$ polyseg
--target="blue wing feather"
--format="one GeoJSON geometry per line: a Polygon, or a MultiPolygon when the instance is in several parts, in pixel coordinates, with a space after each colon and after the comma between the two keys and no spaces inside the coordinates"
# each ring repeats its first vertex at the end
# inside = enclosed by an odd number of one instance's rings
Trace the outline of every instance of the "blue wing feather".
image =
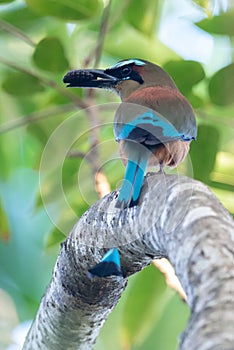
{"type": "MultiPolygon", "coordinates": [[[[178,132],[172,124],[166,120],[155,114],[150,110],[138,116],[132,120],[125,124],[121,123],[115,127],[116,133],[116,141],[124,140],[133,139],[133,138],[129,136],[133,133],[135,128],[142,129],[143,134],[147,132],[151,134],[160,141],[157,143],[166,142],[170,140],[181,139],[187,141],[194,139],[191,135],[185,135],[184,133],[178,132]]],[[[138,141],[135,138],[134,140],[138,141]]]]}
{"type": "Polygon", "coordinates": [[[151,153],[150,152],[160,144],[177,140],[190,141],[195,138],[194,134],[185,129],[188,133],[178,131],[175,126],[166,119],[159,113],[154,112],[150,107],[148,110],[141,106],[132,104],[122,104],[122,110],[120,109],[117,113],[114,130],[117,142],[124,140],[124,152],[128,159],[124,180],[117,199],[116,207],[121,208],[131,207],[137,204],[139,199],[140,194],[144,179],[144,173],[151,153]],[[139,113],[140,108],[144,108],[144,113],[139,113]]]}
{"type": "Polygon", "coordinates": [[[106,277],[114,275],[117,276],[122,276],[122,274],[120,262],[120,258],[118,250],[119,249],[113,248],[106,253],[98,264],[88,269],[88,276],[91,280],[94,276],[101,277],[106,277]]]}
{"type": "Polygon", "coordinates": [[[120,267],[120,258],[118,250],[119,249],[113,248],[111,249],[105,254],[101,260],[101,262],[113,262],[120,267]]]}

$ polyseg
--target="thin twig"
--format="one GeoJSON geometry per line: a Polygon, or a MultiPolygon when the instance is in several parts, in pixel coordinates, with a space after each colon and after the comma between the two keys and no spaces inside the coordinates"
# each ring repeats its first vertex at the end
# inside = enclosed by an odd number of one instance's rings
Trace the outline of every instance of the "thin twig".
{"type": "MultiPolygon", "coordinates": [[[[100,29],[100,33],[101,35],[101,27],[103,26],[103,31],[104,31],[101,36],[99,35],[99,37],[97,41],[97,46],[91,51],[89,55],[85,60],[83,66],[85,68],[89,66],[96,52],[99,45],[99,38],[102,38],[102,48],[101,48],[103,51],[103,46],[106,33],[109,32],[118,21],[123,14],[124,10],[126,9],[130,2],[130,0],[125,0],[119,7],[117,12],[114,14],[110,24],[109,18],[110,16],[111,0],[108,4],[105,13],[103,13],[103,17],[102,17],[104,22],[102,26],[102,23],[100,29]]],[[[94,66],[95,68],[97,67],[96,61],[94,66]]],[[[100,58],[97,62],[99,64],[100,58]]]]}
{"type": "Polygon", "coordinates": [[[29,69],[11,61],[3,57],[0,57],[0,62],[8,66],[9,67],[16,69],[16,70],[31,76],[37,79],[44,85],[51,88],[55,89],[59,94],[64,96],[74,103],[77,107],[82,108],[87,108],[90,106],[87,104],[77,96],[70,92],[66,89],[63,87],[59,85],[53,80],[44,77],[34,72],[29,69]]]}
{"type": "Polygon", "coordinates": [[[0,28],[5,31],[9,33],[15,37],[18,38],[26,43],[31,46],[34,47],[37,45],[32,41],[30,37],[28,36],[22,31],[18,28],[11,24],[5,21],[0,19],[0,28]]]}
{"type": "Polygon", "coordinates": [[[70,151],[68,152],[66,157],[69,158],[82,158],[86,157],[88,160],[88,155],[87,155],[83,152],[75,150],[76,151],[70,151]]]}
{"type": "MultiPolygon", "coordinates": [[[[106,176],[101,169],[98,169],[95,173],[95,187],[96,191],[98,194],[99,198],[103,198],[106,195],[111,192],[111,188],[106,176]]],[[[91,166],[92,169],[93,167],[93,161],[92,152],[87,154],[85,152],[74,150],[76,151],[70,151],[68,152],[66,157],[71,159],[72,158],[79,158],[84,159],[84,158],[88,161],[91,166]]]]}
{"type": "Polygon", "coordinates": [[[24,117],[15,119],[8,122],[4,124],[0,127],[0,134],[3,134],[11,131],[20,127],[26,126],[26,125],[37,122],[37,121],[56,116],[60,113],[63,113],[68,112],[74,110],[74,104],[66,104],[68,105],[64,105],[53,107],[48,108],[48,109],[32,113],[24,117]]]}
{"type": "Polygon", "coordinates": [[[208,113],[203,110],[199,109],[197,109],[196,112],[197,116],[201,118],[202,118],[203,122],[204,121],[212,122],[211,121],[219,123],[217,124],[222,124],[228,127],[234,127],[234,123],[233,122],[231,114],[229,119],[229,117],[224,117],[222,114],[222,118],[219,117],[208,113]]]}
{"type": "MultiPolygon", "coordinates": [[[[90,148],[89,161],[91,165],[92,171],[95,178],[95,187],[100,197],[101,197],[110,191],[110,186],[104,174],[100,170],[100,159],[98,150],[97,146],[100,142],[99,127],[99,111],[97,106],[87,111],[91,127],[90,136],[90,148]]],[[[101,58],[105,37],[107,33],[108,29],[108,23],[109,19],[112,0],[109,0],[107,5],[104,10],[102,18],[96,47],[93,53],[89,56],[85,62],[85,64],[89,64],[94,54],[94,67],[98,66],[101,58]]],[[[88,92],[88,102],[90,105],[93,104],[94,94],[94,90],[90,89],[88,92]]]]}
{"type": "Polygon", "coordinates": [[[102,171],[98,171],[96,174],[95,181],[95,188],[98,194],[99,198],[103,198],[106,195],[111,192],[111,188],[106,176],[102,171]]]}
{"type": "Polygon", "coordinates": [[[116,11],[109,26],[109,30],[113,28],[113,27],[120,19],[122,17],[125,10],[129,5],[129,4],[131,0],[125,0],[125,1],[121,3],[122,2],[119,2],[120,6],[119,5],[118,11],[116,11]]]}
{"type": "Polygon", "coordinates": [[[177,291],[178,293],[181,297],[183,301],[187,302],[187,297],[184,291],[178,278],[175,273],[174,269],[168,259],[164,258],[160,259],[153,260],[153,265],[158,269],[164,274],[167,285],[171,288],[177,291]]]}
{"type": "Polygon", "coordinates": [[[108,30],[108,26],[110,14],[111,4],[112,4],[112,0],[109,0],[109,1],[103,12],[102,20],[101,22],[98,39],[97,44],[95,51],[95,56],[94,67],[96,67],[99,65],[103,49],[104,41],[108,30]]]}
{"type": "Polygon", "coordinates": [[[86,67],[90,65],[90,63],[93,59],[94,57],[94,63],[93,65],[95,69],[99,65],[102,53],[105,38],[106,34],[108,31],[108,26],[112,1],[113,0],[109,0],[109,1],[103,12],[99,33],[97,40],[97,44],[95,48],[90,52],[89,56],[85,59],[84,63],[84,67],[86,67]]]}

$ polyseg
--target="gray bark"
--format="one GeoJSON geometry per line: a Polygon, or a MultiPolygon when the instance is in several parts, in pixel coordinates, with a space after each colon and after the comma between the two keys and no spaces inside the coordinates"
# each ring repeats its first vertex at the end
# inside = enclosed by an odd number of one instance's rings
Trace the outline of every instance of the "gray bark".
{"type": "Polygon", "coordinates": [[[26,339],[23,349],[45,350],[74,349],[91,349],[105,320],[119,299],[126,285],[127,277],[143,268],[154,258],[167,257],[174,267],[177,275],[186,293],[191,311],[191,316],[186,329],[181,337],[179,350],[229,350],[234,348],[234,224],[232,218],[218,200],[205,185],[190,179],[173,175],[149,174],[145,180],[140,205],[121,212],[114,208],[117,195],[114,191],[95,204],[83,215],[63,244],[54,271],[52,280],[42,300],[36,317],[26,339]],[[87,277],[87,269],[99,262],[106,249],[112,247],[119,247],[124,277],[95,278],[91,280],[87,277]]]}

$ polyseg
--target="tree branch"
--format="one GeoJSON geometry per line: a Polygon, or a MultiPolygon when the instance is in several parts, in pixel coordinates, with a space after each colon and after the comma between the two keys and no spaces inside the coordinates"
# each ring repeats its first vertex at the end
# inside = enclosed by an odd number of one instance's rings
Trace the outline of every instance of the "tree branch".
{"type": "Polygon", "coordinates": [[[216,350],[232,349],[234,342],[234,300],[233,296],[234,260],[234,224],[229,214],[206,186],[197,181],[175,175],[149,174],[145,179],[140,205],[120,212],[115,206],[117,195],[115,191],[97,202],[82,216],[62,246],[60,255],[57,261],[52,280],[43,298],[35,320],[27,336],[23,349],[46,349],[50,350],[69,349],[91,349],[105,320],[119,299],[126,284],[127,277],[143,268],[154,258],[167,257],[173,265],[187,296],[188,304],[191,309],[191,316],[186,330],[181,339],[179,350],[216,350]],[[95,278],[91,280],[87,277],[87,269],[99,261],[107,247],[119,247],[124,277],[95,278]]]}

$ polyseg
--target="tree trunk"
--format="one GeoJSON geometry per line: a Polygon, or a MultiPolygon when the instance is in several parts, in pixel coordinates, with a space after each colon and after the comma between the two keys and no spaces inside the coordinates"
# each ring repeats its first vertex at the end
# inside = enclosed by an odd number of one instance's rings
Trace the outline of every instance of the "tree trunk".
{"type": "Polygon", "coordinates": [[[174,175],[148,174],[145,180],[140,205],[121,211],[115,208],[117,193],[113,192],[94,204],[81,218],[63,244],[54,271],[52,280],[42,300],[34,322],[26,338],[23,350],[34,349],[52,350],[73,349],[92,349],[95,341],[105,320],[119,299],[126,285],[127,277],[143,268],[154,258],[166,257],[170,260],[186,293],[191,314],[187,327],[181,338],[179,350],[229,350],[234,349],[234,224],[229,214],[205,185],[191,179],[174,175]],[[112,247],[118,247],[120,254],[124,277],[95,278],[91,280],[87,277],[87,269],[99,262],[106,250],[112,247]]]}

